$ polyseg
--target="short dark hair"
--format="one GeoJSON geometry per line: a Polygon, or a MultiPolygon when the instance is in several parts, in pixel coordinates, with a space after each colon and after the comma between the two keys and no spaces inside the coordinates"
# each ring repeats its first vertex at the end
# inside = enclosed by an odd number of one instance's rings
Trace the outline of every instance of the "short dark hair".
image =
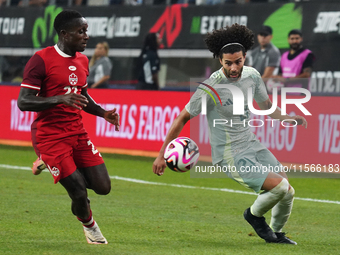
{"type": "Polygon", "coordinates": [[[259,32],[258,34],[264,36],[272,35],[273,33],[273,31],[271,27],[269,26],[263,26],[259,32]]]}
{"type": "Polygon", "coordinates": [[[243,51],[243,56],[254,44],[254,33],[249,29],[245,26],[236,23],[217,30],[213,30],[212,32],[207,34],[204,40],[207,47],[213,54],[213,57],[216,58],[217,56],[221,59],[223,58],[223,54],[230,53],[232,54],[239,51],[243,51]],[[228,44],[232,44],[230,46],[224,47],[228,44]]]}
{"type": "Polygon", "coordinates": [[[73,10],[63,10],[63,11],[59,13],[56,17],[54,21],[54,28],[59,36],[60,31],[63,30],[67,30],[73,25],[72,22],[75,18],[76,19],[84,17],[77,11],[73,10]]]}
{"type": "Polygon", "coordinates": [[[302,37],[302,33],[301,30],[297,29],[294,29],[290,31],[288,35],[289,38],[291,35],[298,35],[302,37]]]}

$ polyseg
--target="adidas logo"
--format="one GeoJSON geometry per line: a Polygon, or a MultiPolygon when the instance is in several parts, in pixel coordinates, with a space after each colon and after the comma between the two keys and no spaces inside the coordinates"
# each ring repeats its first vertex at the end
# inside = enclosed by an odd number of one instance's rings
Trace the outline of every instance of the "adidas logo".
{"type": "Polygon", "coordinates": [[[228,99],[223,105],[223,106],[232,105],[233,105],[233,101],[230,99],[228,99]]]}

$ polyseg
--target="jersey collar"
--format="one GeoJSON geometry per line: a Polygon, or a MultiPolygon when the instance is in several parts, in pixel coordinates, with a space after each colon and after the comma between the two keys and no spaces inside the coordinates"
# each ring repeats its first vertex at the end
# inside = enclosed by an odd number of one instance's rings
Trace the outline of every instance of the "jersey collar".
{"type": "Polygon", "coordinates": [[[73,56],[71,56],[61,51],[57,45],[56,43],[54,46],[54,47],[58,54],[62,56],[63,57],[68,58],[73,56]]]}

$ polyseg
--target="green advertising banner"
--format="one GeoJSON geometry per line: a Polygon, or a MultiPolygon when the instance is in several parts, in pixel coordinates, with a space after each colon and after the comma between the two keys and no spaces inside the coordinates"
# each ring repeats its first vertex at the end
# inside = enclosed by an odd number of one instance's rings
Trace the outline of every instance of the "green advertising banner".
{"type": "MultiPolygon", "coordinates": [[[[89,23],[88,33],[90,37],[87,49],[93,49],[98,42],[107,41],[112,49],[117,49],[124,53],[132,49],[140,50],[145,35],[149,32],[158,32],[163,38],[163,48],[167,50],[195,50],[201,54],[205,52],[205,57],[209,56],[204,43],[206,33],[234,23],[245,25],[257,33],[264,24],[273,27],[273,43],[283,52],[287,50],[289,46],[287,40],[288,32],[292,29],[301,29],[304,38],[303,45],[314,53],[316,59],[313,69],[311,84],[311,92],[316,93],[333,95],[335,93],[340,95],[340,74],[337,56],[340,56],[340,3],[327,3],[301,2],[297,3],[246,4],[246,5],[229,4],[210,6],[196,6],[185,4],[178,4],[166,6],[116,6],[94,7],[81,7],[75,8],[83,14],[89,23]]],[[[45,8],[24,8],[8,7],[0,9],[0,50],[3,54],[18,55],[22,52],[26,52],[26,56],[33,54],[35,50],[55,44],[57,40],[57,35],[53,28],[53,21],[55,17],[64,8],[52,5],[45,8]]]]}
{"type": "MultiPolygon", "coordinates": [[[[251,4],[242,6],[233,4],[228,4],[216,6],[190,6],[186,4],[179,4],[167,6],[141,6],[137,7],[129,6],[88,7],[76,8],[87,18],[89,25],[89,34],[91,38],[88,45],[93,48],[98,41],[106,40],[115,48],[139,48],[146,33],[150,32],[158,32],[162,35],[165,49],[205,49],[203,41],[205,34],[215,29],[235,23],[246,25],[256,33],[262,25],[268,25],[272,27],[274,32],[273,42],[279,49],[288,48],[287,35],[291,29],[305,29],[316,24],[317,17],[319,10],[325,7],[321,4],[298,4],[294,3],[280,4],[271,4],[251,4]]],[[[12,7],[0,9],[0,33],[5,40],[0,40],[0,47],[41,48],[55,43],[57,38],[53,26],[54,17],[64,8],[52,5],[45,8],[16,8],[12,7]]],[[[340,4],[333,4],[332,10],[340,9],[340,4]]],[[[308,46],[313,42],[307,42],[308,46]]]]}

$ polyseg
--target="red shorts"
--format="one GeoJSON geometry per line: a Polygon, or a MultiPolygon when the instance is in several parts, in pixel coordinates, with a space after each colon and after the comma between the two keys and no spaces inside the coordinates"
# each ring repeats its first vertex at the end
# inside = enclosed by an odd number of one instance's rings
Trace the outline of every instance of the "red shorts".
{"type": "Polygon", "coordinates": [[[60,180],[72,174],[76,169],[90,167],[102,164],[104,162],[101,155],[92,143],[89,138],[88,134],[82,134],[51,141],[35,144],[36,148],[34,149],[39,152],[42,159],[52,175],[54,179],[54,183],[56,183],[60,180]]]}

